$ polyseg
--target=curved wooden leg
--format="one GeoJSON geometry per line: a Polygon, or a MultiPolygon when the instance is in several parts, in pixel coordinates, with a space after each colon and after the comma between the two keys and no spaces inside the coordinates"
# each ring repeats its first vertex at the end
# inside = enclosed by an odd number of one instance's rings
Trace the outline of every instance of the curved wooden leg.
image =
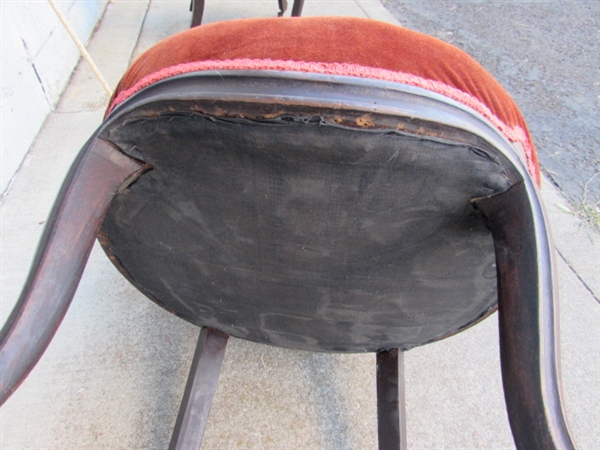
{"type": "Polygon", "coordinates": [[[390,351],[378,351],[377,356],[377,399],[378,421],[378,437],[380,450],[406,450],[407,446],[404,377],[404,352],[398,348],[390,351]]]}
{"type": "MultiPolygon", "coordinates": [[[[302,11],[304,3],[304,0],[294,0],[291,15],[293,17],[297,17],[301,16],[302,11]]],[[[278,0],[279,10],[278,17],[282,17],[286,11],[288,6],[287,0],[278,0]]]]}
{"type": "Polygon", "coordinates": [[[279,9],[278,16],[278,17],[282,17],[283,15],[287,9],[287,0],[278,0],[279,9]]]}
{"type": "Polygon", "coordinates": [[[201,25],[204,10],[205,0],[191,0],[190,9],[192,15],[191,28],[201,25]]]}
{"type": "Polygon", "coordinates": [[[20,298],[0,333],[0,404],[4,403],[31,371],[49,344],[65,314],[76,289],[95,239],[114,194],[128,178],[144,169],[143,165],[123,154],[109,143],[100,139],[95,139],[84,147],[70,170],[50,215],[36,254],[32,268],[20,298]]]}
{"type": "Polygon", "coordinates": [[[570,436],[561,401],[561,389],[558,365],[557,317],[556,312],[553,254],[542,208],[536,190],[529,179],[512,187],[504,193],[478,200],[474,202],[488,220],[494,241],[497,266],[499,307],[501,363],[505,396],[510,423],[517,449],[524,450],[574,449],[574,445],[570,436]]]}
{"type": "Polygon", "coordinates": [[[216,391],[219,374],[229,335],[214,329],[204,327],[201,331],[191,367],[190,372],[169,448],[171,450],[198,450],[202,443],[204,432],[213,398],[216,391]]]}
{"type": "Polygon", "coordinates": [[[294,2],[291,14],[292,17],[297,17],[301,16],[304,4],[304,0],[294,0],[294,2]]]}

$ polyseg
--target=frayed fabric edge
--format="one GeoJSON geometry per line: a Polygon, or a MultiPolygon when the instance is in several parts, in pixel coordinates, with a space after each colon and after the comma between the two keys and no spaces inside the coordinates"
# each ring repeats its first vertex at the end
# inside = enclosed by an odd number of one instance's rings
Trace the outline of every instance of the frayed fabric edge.
{"type": "Polygon", "coordinates": [[[274,70],[304,72],[321,74],[351,76],[395,82],[425,89],[445,96],[466,105],[486,118],[511,142],[521,144],[525,153],[527,168],[539,184],[539,175],[533,155],[534,149],[524,129],[518,126],[511,127],[502,121],[480,100],[468,93],[439,81],[422,78],[412,74],[346,63],[331,63],[260,59],[236,59],[232,60],[200,61],[179,64],[165,68],[143,77],[131,87],[119,93],[111,103],[107,111],[107,116],[117,106],[141,90],[161,80],[178,75],[193,72],[215,70],[274,70]]]}

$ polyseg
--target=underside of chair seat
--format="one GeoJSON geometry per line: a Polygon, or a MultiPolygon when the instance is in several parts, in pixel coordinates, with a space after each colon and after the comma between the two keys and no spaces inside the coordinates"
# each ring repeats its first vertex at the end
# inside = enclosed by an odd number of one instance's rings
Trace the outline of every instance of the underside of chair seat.
{"type": "Polygon", "coordinates": [[[436,38],[386,23],[367,19],[340,17],[296,17],[272,19],[247,19],[213,23],[187,30],[162,41],[140,56],[123,77],[113,95],[108,112],[140,90],[163,79],[184,73],[212,70],[266,70],[293,71],[344,75],[393,81],[423,88],[446,96],[462,103],[480,113],[495,125],[508,140],[522,147],[524,160],[532,176],[539,182],[539,167],[534,147],[525,122],[518,108],[510,96],[488,72],[465,52],[436,38]]]}
{"type": "Polygon", "coordinates": [[[349,352],[374,351],[386,348],[410,348],[450,335],[492,313],[497,301],[493,243],[482,218],[470,204],[471,199],[505,191],[511,185],[505,166],[494,152],[460,143],[409,134],[389,127],[390,118],[374,115],[354,117],[354,126],[344,125],[353,118],[334,111],[332,115],[284,114],[251,117],[248,112],[218,116],[181,109],[181,103],[154,113],[130,119],[111,129],[107,137],[126,153],[152,165],[153,169],[115,197],[103,226],[101,242],[114,263],[140,290],[165,308],[195,324],[216,328],[233,336],[274,345],[312,350],[349,352]]]}
{"type": "Polygon", "coordinates": [[[381,22],[350,18],[239,19],[187,30],[152,47],[135,62],[120,82],[107,113],[109,126],[102,135],[127,154],[154,167],[131,186],[116,195],[103,226],[100,241],[115,264],[140,290],[170,311],[197,325],[212,327],[241,338],[287,347],[327,351],[355,352],[397,348],[408,349],[452,334],[487,316],[497,305],[493,241],[471,200],[503,192],[511,186],[509,164],[492,147],[457,138],[457,134],[430,123],[418,127],[409,109],[398,116],[378,112],[398,107],[394,96],[386,93],[406,84],[441,96],[439,115],[449,101],[467,108],[469,117],[480,116],[508,141],[521,145],[523,163],[534,177],[538,176],[537,160],[526,126],[517,106],[496,80],[464,52],[433,38],[381,22]],[[286,73],[304,73],[310,82],[291,82],[294,88],[281,97],[266,87],[248,94],[258,79],[234,74],[247,72],[280,78],[286,73]],[[125,111],[165,83],[178,80],[164,101],[142,108],[146,112],[125,111]],[[352,88],[356,110],[346,104],[352,79],[373,80],[373,85],[352,88]],[[238,78],[239,103],[232,102],[225,77],[238,78]],[[302,107],[306,94],[313,105],[328,97],[326,109],[302,107]],[[214,80],[210,86],[193,82],[197,77],[214,80]]]}

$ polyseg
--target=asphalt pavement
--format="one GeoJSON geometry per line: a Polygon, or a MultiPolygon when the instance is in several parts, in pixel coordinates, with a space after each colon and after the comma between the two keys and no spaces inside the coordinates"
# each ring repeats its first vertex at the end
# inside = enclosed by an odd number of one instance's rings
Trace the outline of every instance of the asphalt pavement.
{"type": "Polygon", "coordinates": [[[569,198],[573,209],[581,211],[584,201],[588,208],[598,209],[597,220],[600,227],[600,2],[596,0],[565,1],[541,0],[421,0],[417,1],[381,0],[401,25],[439,38],[468,52],[502,83],[513,97],[524,114],[535,142],[544,174],[569,198]]]}

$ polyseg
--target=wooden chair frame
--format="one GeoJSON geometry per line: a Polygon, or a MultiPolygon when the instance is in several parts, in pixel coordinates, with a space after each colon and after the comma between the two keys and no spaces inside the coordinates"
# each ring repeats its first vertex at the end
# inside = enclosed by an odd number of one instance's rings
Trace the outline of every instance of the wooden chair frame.
{"type": "MultiPolygon", "coordinates": [[[[201,25],[204,11],[205,4],[205,0],[191,0],[190,7],[190,11],[192,12],[192,16],[191,27],[195,27],[201,25]]],[[[293,17],[297,17],[301,16],[304,4],[304,0],[294,0],[291,15],[293,17]]],[[[278,16],[283,16],[287,9],[288,5],[287,0],[278,0],[278,4],[279,8],[278,16]]]]}
{"type": "MultiPolygon", "coordinates": [[[[574,449],[561,404],[561,389],[559,377],[554,256],[542,205],[534,182],[510,143],[483,117],[461,104],[426,90],[395,83],[349,77],[268,71],[194,73],[173,77],[150,86],[118,106],[81,150],[69,173],[53,209],[23,292],[0,335],[1,402],[5,401],[32,370],[51,340],[66,312],[85,266],[91,248],[115,193],[131,184],[149,168],[146,164],[123,154],[102,136],[115,125],[145,111],[158,111],[175,101],[229,104],[232,110],[243,107],[267,113],[276,108],[309,109],[330,108],[388,114],[407,120],[407,131],[436,137],[443,136],[462,142],[492,147],[510,164],[511,188],[501,194],[472,200],[489,222],[496,252],[502,373],[508,415],[517,449],[574,449]]],[[[205,327],[201,333],[171,444],[172,449],[199,448],[227,342],[227,334],[205,327]]],[[[381,349],[377,356],[377,381],[379,428],[380,449],[405,449],[406,445],[404,402],[403,353],[400,349],[381,349]]]]}

